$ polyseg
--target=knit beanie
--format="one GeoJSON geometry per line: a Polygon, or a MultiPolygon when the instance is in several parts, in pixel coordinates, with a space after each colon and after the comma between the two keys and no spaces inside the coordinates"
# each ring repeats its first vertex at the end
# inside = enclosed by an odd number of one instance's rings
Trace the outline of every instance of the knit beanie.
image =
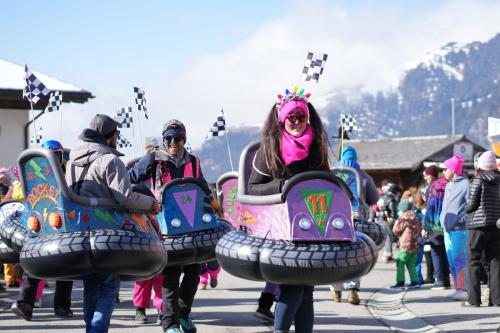
{"type": "Polygon", "coordinates": [[[178,120],[174,119],[172,119],[168,121],[163,125],[162,134],[163,138],[167,133],[169,131],[177,133],[184,138],[184,141],[186,141],[186,129],[184,124],[178,120]]]}
{"type": "Polygon", "coordinates": [[[430,165],[424,169],[425,174],[429,175],[435,178],[438,178],[439,174],[439,173],[438,169],[436,165],[430,165]]]}
{"type": "Polygon", "coordinates": [[[451,170],[454,173],[458,175],[462,175],[463,169],[463,165],[464,161],[463,159],[460,155],[456,155],[451,158],[445,161],[444,160],[444,165],[447,169],[451,170]]]}
{"type": "Polygon", "coordinates": [[[486,151],[479,157],[478,162],[478,167],[483,170],[488,171],[496,170],[497,169],[496,156],[492,151],[486,151]]]}
{"type": "Polygon", "coordinates": [[[397,207],[398,211],[399,212],[403,213],[407,211],[412,209],[412,204],[409,199],[405,199],[401,200],[397,207]]]}

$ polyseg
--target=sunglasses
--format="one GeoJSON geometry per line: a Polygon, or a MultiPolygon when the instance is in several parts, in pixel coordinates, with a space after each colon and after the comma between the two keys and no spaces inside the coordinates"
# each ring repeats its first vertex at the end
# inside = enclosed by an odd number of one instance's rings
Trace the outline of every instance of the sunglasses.
{"type": "Polygon", "coordinates": [[[163,137],[163,141],[164,145],[169,145],[177,143],[183,141],[183,140],[182,136],[174,135],[168,135],[163,137]]]}
{"type": "Polygon", "coordinates": [[[308,117],[305,113],[299,112],[291,114],[285,119],[291,124],[295,124],[298,120],[299,123],[305,123],[308,121],[308,117]]]}

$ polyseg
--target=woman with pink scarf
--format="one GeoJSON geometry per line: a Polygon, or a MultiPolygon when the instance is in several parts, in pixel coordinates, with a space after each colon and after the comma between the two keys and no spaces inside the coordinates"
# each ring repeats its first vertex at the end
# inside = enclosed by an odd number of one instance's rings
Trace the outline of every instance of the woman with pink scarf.
{"type": "MultiPolygon", "coordinates": [[[[329,171],[328,156],[328,141],[320,117],[308,100],[309,94],[305,95],[302,89],[299,93],[295,87],[293,92],[287,91],[286,96],[278,96],[281,100],[273,106],[264,126],[260,149],[256,154],[253,164],[253,168],[249,181],[249,194],[256,195],[266,195],[280,193],[286,180],[299,173],[314,170],[329,171]]],[[[313,286],[300,286],[280,285],[280,291],[275,311],[274,332],[288,332],[293,320],[295,324],[295,332],[311,333],[313,329],[314,316],[313,301],[313,286]]]]}

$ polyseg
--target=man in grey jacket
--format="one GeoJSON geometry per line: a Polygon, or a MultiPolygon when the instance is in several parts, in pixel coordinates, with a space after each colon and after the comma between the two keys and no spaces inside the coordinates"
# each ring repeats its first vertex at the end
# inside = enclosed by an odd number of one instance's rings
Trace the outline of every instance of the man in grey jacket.
{"type": "MultiPolygon", "coordinates": [[[[98,114],[91,120],[90,128],[84,129],[80,137],[81,141],[80,145],[71,151],[67,169],[66,178],[68,185],[76,194],[90,198],[115,200],[117,204],[128,210],[150,211],[156,214],[161,209],[155,198],[133,192],[125,165],[119,157],[124,155],[116,151],[116,146],[118,134],[118,123],[107,115],[98,114]]],[[[87,333],[107,332],[118,290],[118,278],[116,274],[106,273],[88,273],[83,277],[84,289],[84,318],[86,325],[87,333]]]]}
{"type": "Polygon", "coordinates": [[[466,229],[466,218],[465,207],[468,194],[469,183],[467,178],[462,175],[463,171],[463,160],[461,156],[456,155],[444,162],[445,169],[444,175],[448,182],[445,188],[442,210],[440,216],[440,223],[444,230],[445,247],[451,273],[454,280],[454,286],[456,290],[447,297],[458,301],[467,300],[466,271],[467,232],[466,229]]]}

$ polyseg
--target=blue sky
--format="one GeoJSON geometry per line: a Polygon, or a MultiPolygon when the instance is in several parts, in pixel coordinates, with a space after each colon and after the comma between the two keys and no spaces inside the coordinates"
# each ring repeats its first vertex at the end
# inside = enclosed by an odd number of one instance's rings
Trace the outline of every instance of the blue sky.
{"type": "MultiPolygon", "coordinates": [[[[116,108],[133,104],[131,86],[138,85],[146,90],[151,120],[142,124],[143,135],[159,135],[162,123],[175,116],[187,124],[193,146],[200,146],[208,128],[220,109],[224,107],[229,125],[260,124],[278,92],[296,83],[307,51],[329,53],[324,76],[317,85],[305,85],[313,94],[313,101],[319,110],[326,105],[326,97],[337,89],[360,87],[367,90],[386,89],[396,86],[405,63],[417,59],[451,41],[466,42],[491,38],[499,29],[500,1],[430,1],[363,1],[359,0],[327,1],[116,1],[24,1],[2,2],[0,13],[0,57],[19,64],[27,63],[31,68],[92,91],[97,98],[84,105],[65,105],[64,110],[72,113],[65,118],[75,120],[64,125],[63,140],[70,145],[76,143],[77,134],[96,112],[112,114],[116,108]]],[[[42,116],[49,135],[57,134],[55,128],[51,133],[50,124],[59,120],[57,115],[42,116]]]]}

